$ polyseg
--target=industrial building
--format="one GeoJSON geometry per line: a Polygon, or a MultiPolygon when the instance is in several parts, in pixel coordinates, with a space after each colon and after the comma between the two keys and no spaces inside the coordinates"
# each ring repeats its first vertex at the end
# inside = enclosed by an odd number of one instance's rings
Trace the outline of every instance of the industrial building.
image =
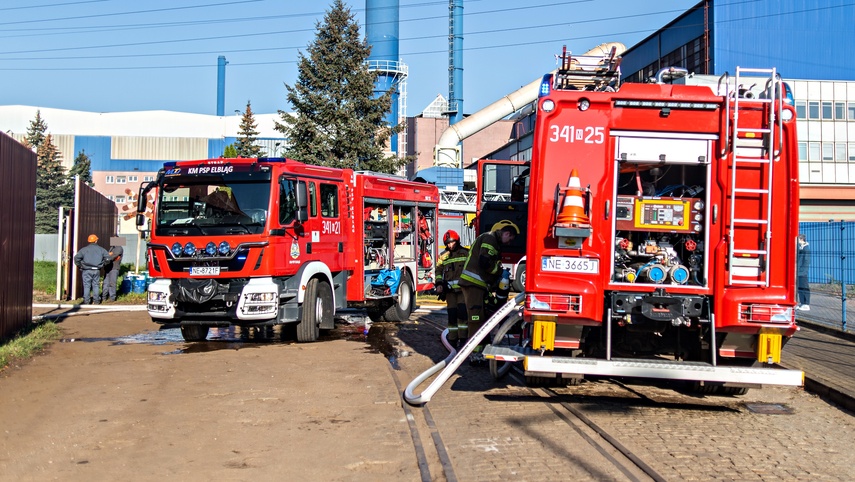
{"type": "MultiPolygon", "coordinates": [[[[99,113],[16,105],[12,106],[0,106],[0,125],[5,132],[20,141],[26,137],[27,128],[38,112],[46,123],[53,142],[57,147],[66,170],[70,169],[79,152],[84,152],[90,159],[94,188],[117,204],[119,211],[119,234],[128,234],[136,232],[135,224],[130,217],[141,182],[152,180],[165,161],[214,158],[221,157],[226,146],[235,142],[242,116],[240,112],[231,116],[218,116],[166,111],[99,113]]],[[[285,141],[280,133],[274,130],[274,121],[280,118],[278,114],[260,114],[254,116],[258,126],[259,135],[257,144],[270,156],[281,154],[285,141]]]]}
{"type": "Polygon", "coordinates": [[[800,221],[855,220],[855,128],[855,73],[847,61],[846,47],[855,43],[855,32],[851,27],[851,19],[855,18],[855,4],[838,0],[754,2],[745,1],[705,0],[624,52],[621,66],[624,81],[643,81],[655,75],[660,68],[671,66],[683,67],[696,74],[723,75],[726,71],[733,75],[736,67],[775,68],[792,89],[797,109],[800,162],[801,202],[800,221]]]}

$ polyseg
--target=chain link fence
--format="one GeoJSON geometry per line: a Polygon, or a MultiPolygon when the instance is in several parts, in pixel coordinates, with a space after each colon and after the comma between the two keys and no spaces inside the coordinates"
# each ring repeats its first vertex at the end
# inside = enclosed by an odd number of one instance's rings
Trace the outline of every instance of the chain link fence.
{"type": "Polygon", "coordinates": [[[853,333],[853,322],[847,318],[855,313],[855,222],[829,220],[825,223],[811,222],[800,223],[800,233],[805,234],[810,252],[810,263],[808,277],[811,290],[810,296],[809,311],[797,311],[797,319],[845,332],[853,333]]]}

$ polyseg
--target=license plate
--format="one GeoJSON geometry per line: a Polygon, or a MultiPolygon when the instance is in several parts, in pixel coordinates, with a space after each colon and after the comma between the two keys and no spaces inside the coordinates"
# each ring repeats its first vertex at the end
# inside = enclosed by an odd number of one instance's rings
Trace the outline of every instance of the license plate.
{"type": "Polygon", "coordinates": [[[220,274],[220,266],[204,266],[202,267],[190,267],[190,276],[216,276],[220,274]]]}
{"type": "Polygon", "coordinates": [[[593,258],[555,257],[546,257],[542,258],[542,271],[576,273],[597,274],[599,271],[599,260],[593,258]]]}

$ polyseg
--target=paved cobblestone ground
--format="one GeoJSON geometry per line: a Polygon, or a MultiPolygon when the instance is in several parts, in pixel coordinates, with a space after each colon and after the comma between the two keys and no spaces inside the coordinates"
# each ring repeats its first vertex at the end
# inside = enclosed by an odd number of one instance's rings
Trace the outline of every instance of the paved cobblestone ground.
{"type": "MultiPolygon", "coordinates": [[[[855,466],[855,416],[832,405],[798,388],[772,387],[752,390],[743,396],[705,396],[692,393],[679,385],[600,380],[560,389],[561,400],[570,403],[668,480],[852,480],[855,466]],[[783,409],[784,414],[754,413],[748,407],[783,409]]],[[[428,406],[447,446],[458,480],[624,480],[628,479],[555,413],[544,401],[512,378],[494,383],[487,368],[463,367],[433,399],[428,406]]],[[[400,377],[406,382],[447,354],[438,342],[438,332],[423,321],[444,321],[444,312],[421,314],[423,323],[402,325],[399,336],[414,354],[402,360],[400,377]]],[[[563,410],[556,402],[551,405],[557,410],[563,410]]]]}

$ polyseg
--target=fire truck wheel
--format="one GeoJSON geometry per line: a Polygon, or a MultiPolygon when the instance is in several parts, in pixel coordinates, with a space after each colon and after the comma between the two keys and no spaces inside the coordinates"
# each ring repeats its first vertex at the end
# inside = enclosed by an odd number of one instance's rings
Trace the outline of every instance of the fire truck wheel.
{"type": "Polygon", "coordinates": [[[396,300],[386,311],[384,316],[387,321],[394,322],[402,322],[407,320],[413,309],[413,303],[414,299],[413,292],[413,285],[408,274],[402,274],[398,289],[396,300]]]}
{"type": "Polygon", "coordinates": [[[329,284],[316,278],[312,278],[307,284],[305,299],[303,306],[303,312],[302,319],[297,326],[297,342],[311,342],[316,341],[319,336],[320,328],[321,324],[333,316],[332,295],[332,291],[329,284]]]}
{"type": "Polygon", "coordinates": [[[525,263],[521,263],[518,267],[512,284],[513,291],[520,293],[524,291],[525,283],[525,278],[526,274],[525,269],[525,263]]]}
{"type": "Polygon", "coordinates": [[[182,336],[185,341],[191,342],[202,341],[206,340],[208,334],[209,328],[208,326],[198,325],[182,325],[180,328],[182,336]]]}
{"type": "Polygon", "coordinates": [[[385,321],[383,313],[385,312],[379,308],[368,308],[366,310],[368,316],[371,321],[376,323],[385,321]]]}
{"type": "Polygon", "coordinates": [[[728,395],[732,396],[743,395],[747,394],[749,387],[730,387],[726,386],[721,388],[721,395],[728,395]]]}
{"type": "Polygon", "coordinates": [[[693,384],[693,391],[700,394],[714,394],[718,393],[721,388],[724,388],[719,385],[711,384],[702,384],[696,380],[693,384]]]}
{"type": "MultiPolygon", "coordinates": [[[[521,311],[515,311],[499,326],[494,335],[492,341],[492,345],[496,347],[507,346],[520,347],[522,336],[519,324],[522,324],[522,315],[521,311]],[[520,334],[518,338],[511,336],[507,336],[509,333],[514,334],[520,334]]],[[[512,367],[513,362],[509,362],[499,361],[495,359],[489,359],[489,366],[490,372],[494,380],[499,380],[505,376],[512,367]]]]}

